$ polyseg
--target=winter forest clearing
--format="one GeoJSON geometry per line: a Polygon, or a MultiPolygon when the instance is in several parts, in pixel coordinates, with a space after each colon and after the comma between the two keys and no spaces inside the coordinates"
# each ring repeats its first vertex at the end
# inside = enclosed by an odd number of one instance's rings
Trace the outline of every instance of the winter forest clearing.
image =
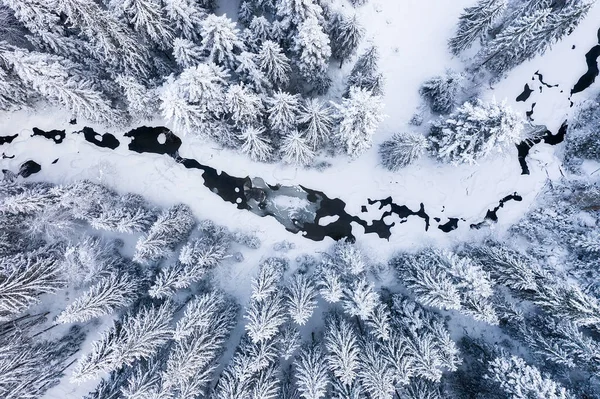
{"type": "Polygon", "coordinates": [[[0,0],[0,258],[0,399],[321,399],[514,399],[600,398],[600,185],[600,77],[600,4],[591,0],[0,0]]]}

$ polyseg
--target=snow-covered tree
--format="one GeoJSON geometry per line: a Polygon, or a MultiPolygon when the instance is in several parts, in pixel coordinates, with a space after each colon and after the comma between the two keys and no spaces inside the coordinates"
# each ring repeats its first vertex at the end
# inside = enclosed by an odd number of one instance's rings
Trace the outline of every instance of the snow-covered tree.
{"type": "Polygon", "coordinates": [[[175,38],[173,45],[173,54],[178,65],[184,68],[194,67],[203,61],[204,57],[202,53],[202,48],[190,40],[183,38],[175,38]]]}
{"type": "Polygon", "coordinates": [[[194,297],[187,305],[184,313],[177,323],[174,335],[175,341],[180,341],[188,337],[193,335],[196,329],[212,327],[211,325],[224,309],[228,309],[230,306],[224,294],[218,291],[211,291],[194,297]]]}
{"type": "Polygon", "coordinates": [[[239,127],[250,126],[254,125],[258,122],[262,115],[263,105],[260,96],[247,89],[243,84],[230,85],[225,96],[225,109],[229,117],[235,126],[239,127]]]}
{"type": "Polygon", "coordinates": [[[352,324],[347,320],[341,316],[336,314],[331,314],[326,318],[325,337],[324,335],[325,345],[328,352],[327,361],[330,369],[336,377],[345,385],[352,385],[357,375],[360,365],[359,361],[360,357],[360,348],[357,334],[352,324]]]}
{"type": "Polygon", "coordinates": [[[97,209],[98,213],[87,219],[91,226],[96,229],[132,234],[146,232],[156,220],[156,215],[155,211],[147,209],[146,207],[124,201],[117,202],[102,202],[97,209]]]}
{"type": "Polygon", "coordinates": [[[327,302],[332,303],[336,303],[340,301],[343,297],[344,283],[341,274],[336,271],[329,268],[324,268],[319,274],[318,279],[319,293],[327,302]]]}
{"type": "Polygon", "coordinates": [[[240,150],[249,155],[252,160],[257,161],[267,161],[271,156],[274,148],[271,146],[270,141],[265,135],[265,129],[249,126],[244,129],[238,136],[242,143],[240,150]]]}
{"type": "Polygon", "coordinates": [[[424,82],[420,89],[420,93],[429,104],[432,111],[436,113],[445,114],[450,112],[454,108],[462,76],[450,70],[448,70],[444,76],[438,76],[424,82]]]}
{"type": "Polygon", "coordinates": [[[157,44],[160,48],[165,49],[169,48],[173,39],[173,31],[165,14],[161,2],[156,0],[125,0],[119,4],[120,8],[128,23],[132,25],[135,30],[141,34],[147,37],[153,42],[157,44]]]}
{"type": "Polygon", "coordinates": [[[178,32],[186,39],[192,41],[196,41],[200,38],[201,25],[202,21],[208,12],[195,0],[163,0],[164,5],[167,16],[178,32]]]}
{"type": "Polygon", "coordinates": [[[493,152],[502,152],[511,148],[521,140],[523,128],[522,118],[504,103],[491,102],[487,103],[479,100],[474,103],[467,102],[453,113],[444,121],[434,123],[430,132],[431,146],[434,153],[440,160],[454,164],[468,163],[473,165],[479,159],[489,156],[493,152]]]}
{"type": "Polygon", "coordinates": [[[365,322],[370,328],[371,333],[379,340],[386,341],[390,339],[391,325],[391,314],[386,304],[380,303],[374,310],[371,314],[370,318],[365,322]]]}
{"type": "Polygon", "coordinates": [[[490,362],[486,377],[499,385],[501,389],[505,391],[507,395],[513,398],[523,398],[532,397],[554,399],[567,399],[572,397],[566,389],[556,382],[545,376],[534,366],[527,365],[523,359],[516,356],[499,357],[490,362]]]}
{"type": "Polygon", "coordinates": [[[131,365],[135,360],[151,358],[170,338],[172,334],[170,323],[173,316],[173,311],[170,303],[166,302],[159,306],[152,305],[143,307],[134,314],[128,315],[122,324],[117,323],[102,334],[100,339],[93,342],[91,351],[81,358],[73,371],[71,381],[80,382],[95,378],[103,373],[116,370],[126,365],[131,365]]]}
{"type": "Polygon", "coordinates": [[[364,255],[356,245],[347,241],[340,241],[335,244],[333,249],[335,261],[344,275],[359,275],[366,271],[366,261],[364,255]]]}
{"type": "Polygon", "coordinates": [[[179,204],[167,209],[160,215],[147,234],[141,237],[136,244],[136,251],[134,257],[134,261],[147,263],[161,259],[174,250],[177,245],[188,236],[195,224],[195,219],[189,207],[183,204],[179,204]]]}
{"type": "Polygon", "coordinates": [[[330,139],[333,127],[333,112],[330,106],[323,101],[317,98],[308,98],[303,101],[299,111],[297,120],[309,144],[313,149],[317,149],[322,144],[326,142],[330,139]]]}
{"type": "Polygon", "coordinates": [[[96,90],[92,81],[80,75],[73,76],[82,68],[59,56],[35,52],[28,52],[24,50],[0,52],[0,57],[10,64],[14,73],[24,82],[46,99],[51,102],[65,108],[77,116],[95,121],[113,123],[118,116],[108,100],[96,90]]]}
{"type": "Polygon", "coordinates": [[[469,48],[477,39],[484,38],[492,26],[504,13],[507,7],[507,0],[479,0],[474,6],[465,8],[459,19],[457,34],[451,38],[449,42],[449,46],[452,53],[456,55],[469,48]]]}
{"type": "Polygon", "coordinates": [[[271,129],[280,135],[284,135],[295,128],[297,124],[297,116],[299,109],[299,97],[296,95],[281,91],[277,91],[267,100],[268,108],[268,118],[271,129]]]}
{"type": "Polygon", "coordinates": [[[127,111],[135,120],[146,119],[151,119],[159,111],[159,103],[156,92],[152,89],[145,86],[139,82],[132,76],[119,75],[115,80],[119,85],[125,95],[127,103],[127,111]]]}
{"type": "Polygon", "coordinates": [[[343,99],[341,105],[335,105],[338,111],[337,116],[339,120],[338,135],[339,139],[343,142],[347,154],[354,158],[359,156],[372,146],[372,138],[380,122],[384,119],[383,110],[383,105],[379,97],[375,96],[366,89],[354,87],[350,89],[349,97],[343,99]]]}
{"type": "Polygon", "coordinates": [[[284,162],[289,164],[298,165],[307,165],[311,162],[315,155],[315,154],[304,135],[296,130],[287,133],[282,140],[280,149],[282,156],[284,162]]]}
{"type": "Polygon", "coordinates": [[[264,93],[272,87],[272,84],[259,66],[259,56],[254,53],[243,51],[236,59],[238,65],[235,71],[240,76],[241,80],[254,89],[258,93],[264,93]]]}
{"type": "Polygon", "coordinates": [[[6,320],[22,312],[35,303],[39,301],[39,295],[55,292],[64,286],[65,282],[62,277],[56,256],[51,251],[50,254],[37,253],[27,256],[20,254],[13,256],[0,258],[0,320],[6,320]]]}
{"type": "Polygon", "coordinates": [[[357,60],[348,78],[345,96],[349,94],[351,88],[356,87],[368,90],[375,95],[383,95],[383,76],[378,69],[379,56],[377,48],[374,46],[370,46],[365,51],[357,60]]]}
{"type": "Polygon", "coordinates": [[[140,284],[135,277],[127,273],[120,273],[116,272],[100,279],[72,302],[57,316],[56,323],[63,323],[85,322],[93,318],[97,318],[111,313],[117,309],[128,306],[137,298],[140,284]]]}
{"type": "Polygon", "coordinates": [[[277,335],[279,327],[286,321],[284,301],[282,294],[275,293],[263,301],[252,300],[244,316],[248,321],[245,327],[253,343],[258,343],[269,340],[277,335]]]}
{"type": "Polygon", "coordinates": [[[219,65],[224,65],[233,66],[235,55],[244,49],[244,44],[241,39],[237,28],[235,22],[231,21],[226,15],[218,16],[210,13],[201,23],[201,27],[200,36],[202,37],[201,46],[202,50],[207,53],[208,59],[219,65]]]}
{"type": "Polygon", "coordinates": [[[25,187],[23,190],[19,190],[4,197],[0,203],[0,212],[11,214],[30,214],[42,211],[46,208],[55,205],[59,203],[62,194],[61,190],[45,185],[36,185],[29,187],[25,187]]]}
{"type": "Polygon", "coordinates": [[[318,399],[326,397],[328,382],[327,367],[325,357],[320,347],[314,344],[303,347],[300,354],[294,363],[296,371],[296,384],[301,397],[304,399],[318,399]]]}
{"type": "Polygon", "coordinates": [[[297,34],[294,38],[294,51],[298,56],[297,62],[300,73],[308,82],[316,82],[326,76],[329,59],[331,55],[331,50],[329,38],[316,18],[309,18],[300,25],[297,34]]]}
{"type": "Polygon", "coordinates": [[[261,46],[257,56],[257,63],[269,81],[276,87],[283,88],[288,82],[291,71],[290,62],[279,45],[275,41],[265,40],[261,46]]]}
{"type": "Polygon", "coordinates": [[[287,30],[289,30],[299,26],[307,20],[312,18],[318,22],[323,20],[323,10],[320,5],[313,0],[282,0],[277,2],[276,9],[277,16],[281,19],[283,27],[287,30]]]}
{"type": "Polygon", "coordinates": [[[76,285],[89,284],[95,283],[99,278],[108,276],[114,271],[123,266],[123,261],[118,254],[117,250],[122,243],[116,240],[109,241],[104,240],[97,236],[84,236],[79,242],[67,246],[64,251],[64,258],[61,267],[65,276],[68,280],[76,285]]]}
{"type": "Polygon", "coordinates": [[[342,301],[343,310],[349,315],[358,317],[363,320],[368,320],[377,306],[380,302],[379,295],[375,290],[374,285],[371,283],[363,276],[350,284],[344,291],[344,297],[342,301]]]}
{"type": "Polygon", "coordinates": [[[288,286],[286,297],[287,310],[292,320],[299,325],[304,325],[308,321],[317,305],[316,298],[316,289],[311,278],[303,274],[296,274],[288,286]]]}
{"type": "Polygon", "coordinates": [[[428,148],[428,143],[424,135],[407,132],[394,134],[391,139],[383,142],[380,146],[378,151],[380,156],[381,162],[383,166],[392,171],[396,171],[414,162],[424,155],[428,148]]]}
{"type": "Polygon", "coordinates": [[[394,372],[391,363],[384,357],[380,354],[375,343],[369,342],[365,347],[360,359],[361,366],[358,372],[358,376],[363,387],[372,399],[391,399],[395,394],[394,372]]]}
{"type": "Polygon", "coordinates": [[[338,60],[342,63],[351,57],[356,51],[364,33],[364,31],[357,18],[356,13],[350,16],[346,16],[341,13],[335,13],[329,21],[329,35],[331,42],[331,51],[332,57],[338,60]]]}
{"type": "Polygon", "coordinates": [[[300,334],[296,327],[295,327],[290,323],[286,323],[281,327],[281,331],[278,340],[280,356],[282,358],[285,360],[289,360],[300,347],[302,342],[300,334]]]}

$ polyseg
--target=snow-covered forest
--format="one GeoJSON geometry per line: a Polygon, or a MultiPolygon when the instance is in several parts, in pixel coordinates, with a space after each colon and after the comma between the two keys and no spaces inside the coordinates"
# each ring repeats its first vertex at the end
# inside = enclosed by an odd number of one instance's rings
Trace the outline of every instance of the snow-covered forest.
{"type": "Polygon", "coordinates": [[[591,0],[23,0],[0,0],[0,359],[0,399],[10,399],[600,399],[600,46],[600,3],[591,0]]]}

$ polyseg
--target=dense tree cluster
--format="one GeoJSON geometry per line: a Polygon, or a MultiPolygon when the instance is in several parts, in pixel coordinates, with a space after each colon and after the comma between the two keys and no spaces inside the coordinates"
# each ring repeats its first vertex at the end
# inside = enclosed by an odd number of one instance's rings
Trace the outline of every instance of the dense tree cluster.
{"type": "Polygon", "coordinates": [[[214,1],[180,0],[129,0],[125,1],[61,0],[52,5],[39,1],[3,0],[0,4],[0,15],[6,26],[0,30],[0,110],[12,110],[44,101],[63,108],[78,117],[107,124],[124,124],[151,119],[161,114],[178,133],[206,136],[222,145],[242,151],[255,161],[283,161],[293,165],[308,166],[319,152],[342,147],[332,144],[342,137],[347,153],[354,158],[370,145],[370,139],[380,120],[381,79],[372,49],[360,58],[348,80],[349,88],[364,95],[350,95],[354,101],[332,99],[335,107],[319,97],[328,91],[331,81],[328,72],[335,62],[351,62],[365,33],[355,15],[316,0],[242,1],[239,11],[239,20],[235,22],[226,15],[216,15],[214,1]],[[348,125],[361,116],[357,105],[376,113],[372,119],[355,127],[348,125]]]}

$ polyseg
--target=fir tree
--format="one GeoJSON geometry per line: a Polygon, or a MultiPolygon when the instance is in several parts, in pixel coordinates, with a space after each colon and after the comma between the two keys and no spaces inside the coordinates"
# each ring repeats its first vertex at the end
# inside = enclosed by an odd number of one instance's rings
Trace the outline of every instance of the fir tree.
{"type": "Polygon", "coordinates": [[[172,207],[164,211],[150,229],[147,235],[142,236],[138,241],[136,245],[136,251],[134,257],[135,261],[146,263],[159,260],[175,249],[175,246],[185,239],[192,229],[195,223],[195,220],[191,211],[187,206],[180,204],[172,207]]]}
{"type": "Polygon", "coordinates": [[[123,261],[118,254],[118,248],[121,244],[118,240],[106,241],[97,236],[85,236],[79,242],[73,245],[68,245],[64,251],[64,258],[61,267],[68,280],[76,285],[89,284],[93,284],[100,278],[107,277],[120,267],[124,267],[123,261]]]}
{"type": "Polygon", "coordinates": [[[198,40],[200,36],[201,26],[202,21],[207,13],[197,1],[193,0],[163,0],[166,13],[167,16],[176,29],[177,33],[181,34],[184,38],[194,42],[198,40]]]}
{"type": "Polygon", "coordinates": [[[298,32],[294,39],[294,51],[297,55],[297,63],[301,75],[310,82],[316,82],[321,79],[326,75],[331,51],[329,38],[316,18],[309,18],[302,23],[299,27],[298,32]]]}
{"type": "Polygon", "coordinates": [[[286,92],[278,91],[270,98],[267,101],[269,108],[267,109],[269,122],[271,129],[281,136],[297,127],[297,115],[299,108],[299,97],[286,92]]]}
{"type": "Polygon", "coordinates": [[[316,290],[312,281],[309,277],[303,274],[296,274],[288,287],[288,290],[286,296],[287,310],[292,320],[299,325],[305,325],[316,307],[316,290]]]}
{"type": "Polygon", "coordinates": [[[356,14],[349,16],[345,16],[341,13],[337,13],[329,20],[329,34],[331,45],[331,53],[332,57],[340,61],[340,65],[352,56],[356,51],[364,33],[364,30],[358,21],[356,14]]]}
{"type": "Polygon", "coordinates": [[[263,128],[258,128],[250,126],[246,128],[240,133],[238,137],[242,141],[241,151],[249,155],[252,160],[264,162],[268,160],[271,156],[273,149],[268,138],[264,137],[265,129],[263,128]]]}
{"type": "Polygon", "coordinates": [[[330,139],[333,126],[333,113],[331,108],[328,104],[317,98],[310,98],[304,100],[301,105],[297,121],[302,128],[307,141],[313,149],[317,149],[321,144],[325,143],[330,139]]]}
{"type": "Polygon", "coordinates": [[[169,48],[173,39],[173,34],[172,29],[166,16],[163,11],[162,2],[154,0],[125,0],[119,5],[129,24],[133,26],[136,31],[147,37],[153,42],[157,44],[160,48],[165,49],[169,48]]]}
{"type": "Polygon", "coordinates": [[[341,105],[337,105],[339,122],[338,138],[343,142],[347,154],[354,158],[359,156],[372,146],[372,137],[383,118],[383,106],[379,97],[374,96],[368,90],[360,88],[350,88],[349,98],[343,99],[341,105]]]}
{"type": "Polygon", "coordinates": [[[202,38],[201,47],[208,55],[208,59],[219,65],[224,65],[233,66],[234,58],[235,53],[244,50],[244,45],[239,36],[239,31],[236,27],[235,23],[225,16],[218,16],[211,14],[202,21],[200,35],[202,38]]]}
{"type": "Polygon", "coordinates": [[[159,111],[159,103],[154,90],[145,86],[139,82],[132,76],[119,75],[115,80],[124,92],[127,103],[127,110],[130,116],[136,120],[151,119],[159,111]]]}
{"type": "Polygon", "coordinates": [[[297,27],[309,19],[313,19],[318,22],[323,19],[323,11],[320,5],[313,0],[283,0],[277,2],[276,9],[277,16],[281,19],[283,27],[287,30],[297,27]]]}
{"type": "Polygon", "coordinates": [[[383,76],[378,70],[379,55],[376,46],[370,46],[365,51],[357,60],[348,78],[347,88],[344,96],[348,96],[352,87],[355,87],[365,89],[369,91],[374,95],[378,95],[379,96],[383,94],[383,76]]]}
{"type": "Polygon", "coordinates": [[[253,343],[258,343],[272,339],[278,334],[278,329],[285,321],[283,296],[277,293],[271,296],[265,300],[260,302],[256,300],[251,301],[245,316],[248,321],[245,327],[253,343]]]}
{"type": "Polygon", "coordinates": [[[283,161],[286,163],[296,165],[307,165],[311,162],[315,155],[314,151],[311,148],[304,136],[299,131],[291,131],[284,136],[282,140],[280,150],[283,156],[283,161]]]}
{"type": "Polygon", "coordinates": [[[239,64],[236,69],[236,73],[241,77],[242,81],[249,85],[251,87],[258,93],[264,93],[272,87],[272,84],[259,66],[259,56],[254,53],[243,51],[236,59],[239,64]]]}
{"type": "Polygon", "coordinates": [[[339,241],[334,246],[334,259],[337,264],[345,275],[359,275],[366,271],[366,263],[362,253],[357,246],[347,241],[339,241]]]}
{"type": "Polygon", "coordinates": [[[202,49],[193,42],[184,38],[175,38],[173,45],[173,54],[178,65],[179,65],[183,68],[187,68],[195,66],[199,64],[204,58],[202,53],[202,49]]]}
{"type": "Polygon", "coordinates": [[[358,375],[362,385],[371,398],[376,399],[391,399],[395,393],[394,374],[391,365],[385,357],[381,356],[373,342],[368,342],[361,357],[361,366],[358,375]]]}
{"type": "Polygon", "coordinates": [[[371,315],[380,301],[378,293],[374,289],[373,284],[368,282],[365,277],[361,277],[344,290],[344,298],[342,304],[345,312],[349,315],[358,317],[363,320],[367,320],[371,315]]]}
{"type": "Polygon", "coordinates": [[[398,133],[393,135],[391,139],[382,143],[378,149],[382,165],[392,171],[396,171],[414,162],[424,155],[428,147],[428,143],[425,137],[421,134],[409,133],[398,133]]]}
{"type": "Polygon", "coordinates": [[[318,345],[306,345],[302,350],[294,364],[296,371],[297,387],[301,397],[304,399],[319,399],[326,396],[328,383],[327,372],[327,368],[322,351],[318,345]]]}
{"type": "Polygon", "coordinates": [[[327,361],[330,369],[333,373],[344,385],[349,386],[353,383],[357,376],[360,366],[360,349],[357,334],[351,323],[339,315],[331,314],[326,318],[325,337],[325,346],[328,352],[327,361]]]}
{"type": "Polygon", "coordinates": [[[225,109],[234,125],[238,127],[249,126],[255,125],[259,120],[261,118],[263,105],[260,97],[256,94],[247,89],[243,84],[230,85],[225,96],[225,109]]]}
{"type": "Polygon", "coordinates": [[[56,323],[66,323],[83,322],[109,314],[122,307],[129,306],[137,297],[140,284],[135,280],[134,276],[124,273],[113,273],[106,277],[102,278],[97,282],[91,286],[62,312],[57,316],[56,323]]]}
{"type": "Polygon", "coordinates": [[[281,88],[287,85],[291,71],[289,60],[283,52],[280,46],[274,41],[267,40],[262,43],[257,56],[257,63],[269,81],[272,82],[275,87],[281,88]]]}
{"type": "Polygon", "coordinates": [[[489,156],[493,152],[502,152],[510,148],[521,140],[522,125],[521,118],[503,103],[499,104],[495,102],[485,103],[479,100],[475,103],[466,103],[451,115],[447,120],[433,124],[430,134],[432,149],[439,159],[454,164],[468,163],[473,165],[479,159],[489,156]]]}
{"type": "Polygon", "coordinates": [[[168,341],[172,333],[169,325],[173,315],[171,305],[167,302],[160,306],[145,306],[136,313],[126,317],[122,324],[117,323],[102,334],[100,339],[92,344],[92,350],[80,359],[72,374],[72,381],[79,382],[94,378],[103,373],[119,369],[125,365],[129,365],[139,359],[149,359],[168,341]]]}
{"type": "Polygon", "coordinates": [[[457,34],[451,38],[449,42],[449,46],[452,53],[456,55],[467,49],[479,38],[483,38],[488,32],[493,25],[504,13],[507,7],[507,0],[479,0],[474,6],[465,8],[459,19],[457,34]]]}
{"type": "Polygon", "coordinates": [[[289,360],[300,347],[302,340],[299,331],[290,323],[286,323],[281,327],[280,332],[278,339],[280,357],[285,360],[289,360]]]}
{"type": "Polygon", "coordinates": [[[318,281],[320,295],[329,303],[337,303],[342,299],[343,295],[344,284],[341,275],[337,271],[327,268],[319,273],[319,283],[318,281]]]}

